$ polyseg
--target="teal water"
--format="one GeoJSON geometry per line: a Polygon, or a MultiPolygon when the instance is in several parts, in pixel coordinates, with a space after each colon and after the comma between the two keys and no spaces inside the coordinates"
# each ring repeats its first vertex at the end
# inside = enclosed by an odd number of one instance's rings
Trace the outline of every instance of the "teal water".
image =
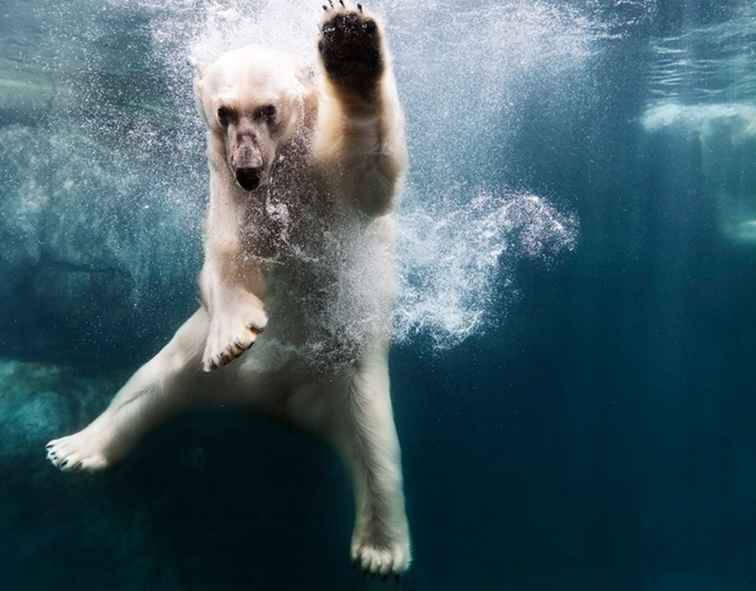
{"type": "MultiPolygon", "coordinates": [[[[753,372],[756,271],[756,10],[751,2],[608,0],[409,3],[389,0],[375,3],[386,14],[408,129],[412,164],[400,211],[401,294],[396,306],[391,367],[394,404],[402,448],[415,562],[401,589],[744,591],[756,588],[756,447],[753,372]]],[[[184,416],[148,438],[124,464],[107,474],[83,477],[56,472],[43,458],[46,440],[82,427],[102,410],[122,381],[157,350],[195,306],[207,180],[202,129],[193,109],[189,55],[203,60],[251,40],[309,52],[319,7],[284,1],[78,0],[68,3],[6,0],[0,8],[0,280],[0,548],[0,588],[16,591],[69,588],[114,590],[367,589],[384,587],[352,571],[347,558],[352,502],[347,478],[330,451],[263,418],[228,410],[184,416]]]]}

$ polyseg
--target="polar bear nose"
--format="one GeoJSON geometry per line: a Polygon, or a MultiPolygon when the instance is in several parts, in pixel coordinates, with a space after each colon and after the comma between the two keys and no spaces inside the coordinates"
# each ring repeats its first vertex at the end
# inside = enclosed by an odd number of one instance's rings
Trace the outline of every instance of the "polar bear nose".
{"type": "Polygon", "coordinates": [[[260,182],[262,167],[239,167],[235,173],[237,181],[242,188],[247,191],[251,191],[255,189],[259,186],[260,182]]]}

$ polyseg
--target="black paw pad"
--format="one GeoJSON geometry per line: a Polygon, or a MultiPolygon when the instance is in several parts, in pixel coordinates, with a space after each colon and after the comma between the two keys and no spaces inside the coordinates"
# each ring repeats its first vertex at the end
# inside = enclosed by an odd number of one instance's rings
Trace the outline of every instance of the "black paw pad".
{"type": "Polygon", "coordinates": [[[375,21],[356,12],[338,13],[322,26],[321,37],[318,46],[326,71],[335,82],[353,87],[357,90],[365,89],[377,81],[383,70],[383,61],[378,27],[375,21]]]}

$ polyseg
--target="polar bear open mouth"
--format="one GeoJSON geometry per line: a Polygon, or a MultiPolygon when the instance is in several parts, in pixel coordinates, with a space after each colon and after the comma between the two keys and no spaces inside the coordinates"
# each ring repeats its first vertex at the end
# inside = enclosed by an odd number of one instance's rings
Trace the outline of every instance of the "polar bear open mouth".
{"type": "Polygon", "coordinates": [[[246,191],[250,192],[255,190],[261,185],[262,177],[262,168],[243,167],[236,169],[234,176],[239,187],[246,191]]]}

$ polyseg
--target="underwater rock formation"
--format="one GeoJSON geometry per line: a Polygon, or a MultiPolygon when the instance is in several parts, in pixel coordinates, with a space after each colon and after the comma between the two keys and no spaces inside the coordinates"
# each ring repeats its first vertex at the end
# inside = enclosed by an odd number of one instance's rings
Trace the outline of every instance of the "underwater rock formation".
{"type": "Polygon", "coordinates": [[[53,130],[11,124],[0,129],[0,168],[6,173],[0,203],[0,254],[0,305],[7,313],[0,318],[0,352],[40,358],[63,355],[71,359],[104,360],[116,351],[122,358],[170,332],[192,306],[199,247],[198,212],[176,206],[150,184],[150,171],[117,150],[94,142],[82,133],[71,129],[53,130]]]}

